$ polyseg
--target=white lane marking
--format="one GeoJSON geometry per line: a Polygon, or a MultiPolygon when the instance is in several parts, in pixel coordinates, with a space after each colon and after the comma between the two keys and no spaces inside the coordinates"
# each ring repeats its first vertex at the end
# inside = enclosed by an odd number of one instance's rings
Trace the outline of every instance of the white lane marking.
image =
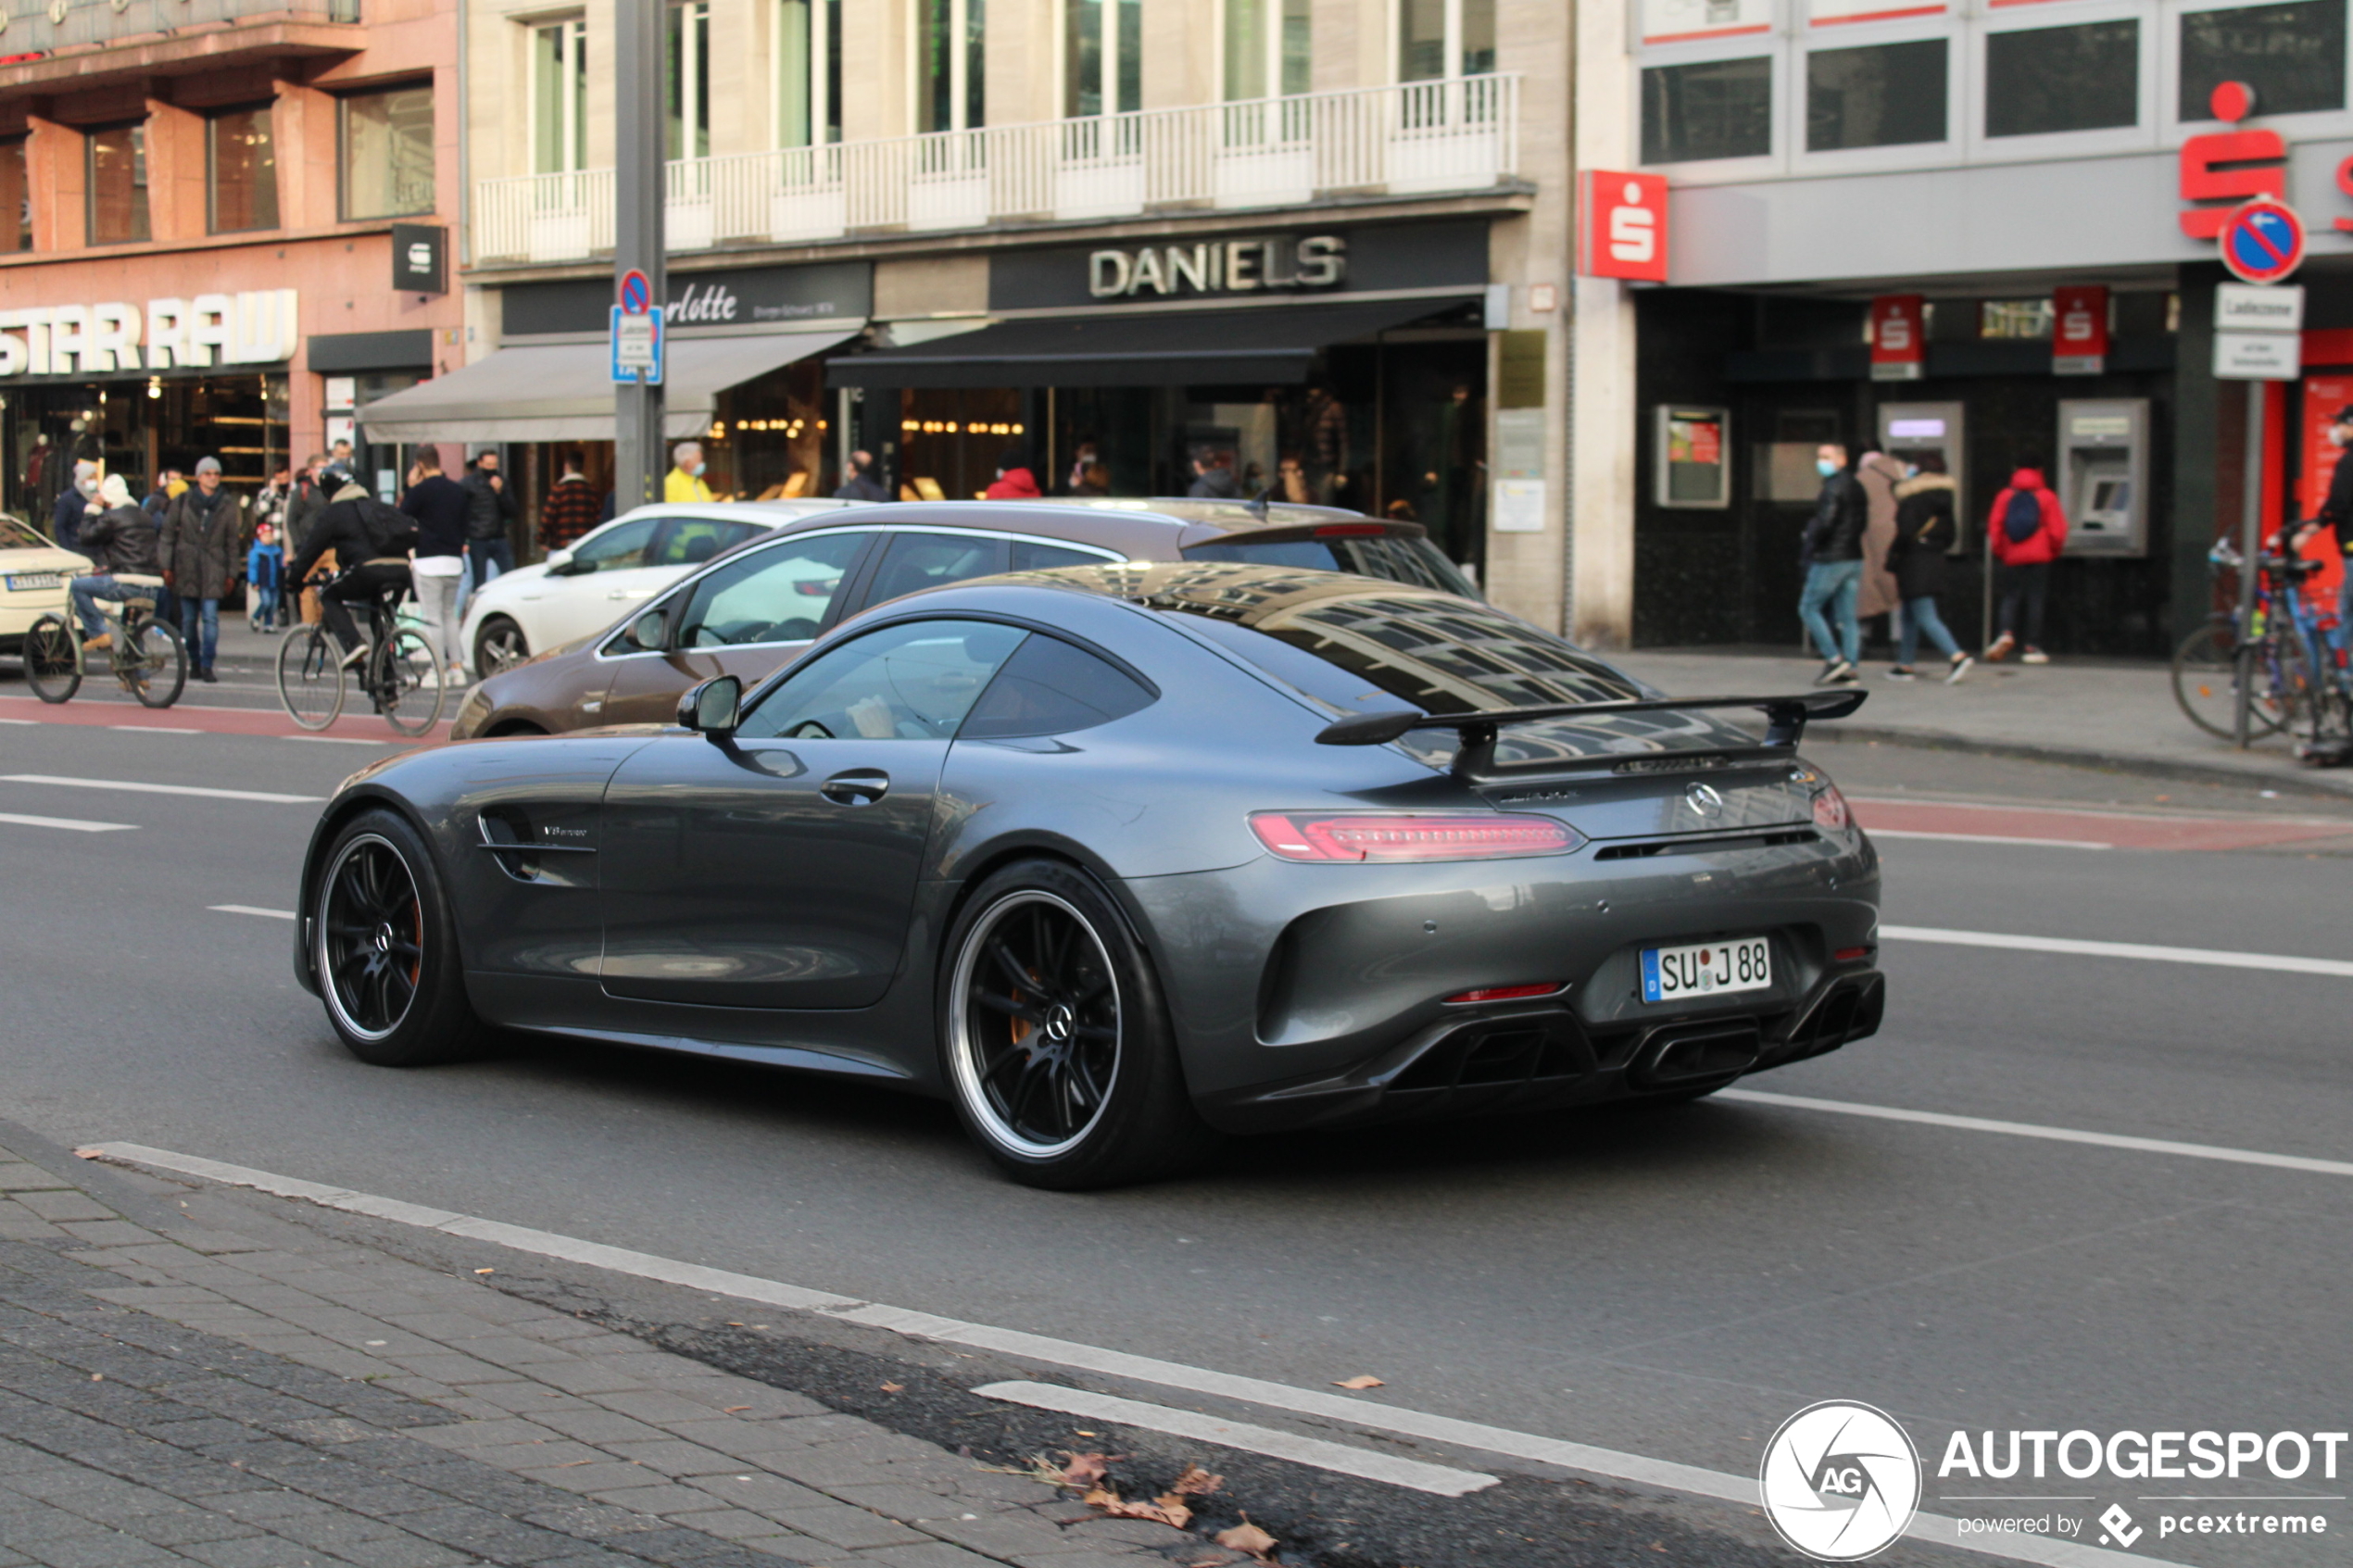
{"type": "Polygon", "coordinates": [[[334,736],[313,734],[296,734],[279,737],[284,739],[314,743],[357,745],[382,746],[395,745],[401,743],[360,737],[334,736]]]}
{"type": "MultiPolygon", "coordinates": [[[[1035,1361],[1328,1419],[1349,1425],[1510,1456],[1606,1477],[1724,1499],[1753,1510],[1758,1503],[1756,1478],[1739,1475],[1152,1358],[860,1300],[774,1281],[126,1142],[109,1142],[76,1150],[83,1155],[178,1173],[610,1271],[869,1326],[921,1341],[961,1344],[1035,1361]]],[[[2184,1568],[2181,1564],[2062,1542],[1962,1535],[1956,1519],[1925,1513],[1916,1515],[1906,1533],[1916,1538],[1994,1557],[2062,1568],[2184,1568]]]]}
{"type": "Polygon", "coordinates": [[[2114,845],[2103,842],[2004,835],[1888,829],[1866,825],[1866,831],[1872,839],[1899,839],[2061,847],[2089,850],[2110,850],[2114,845]]]}
{"type": "Polygon", "coordinates": [[[195,735],[208,733],[200,729],[155,725],[113,724],[105,726],[115,731],[138,734],[158,734],[182,735],[195,735]]]}
{"type": "Polygon", "coordinates": [[[977,1386],[971,1391],[986,1398],[1164,1433],[1442,1496],[1459,1496],[1499,1484],[1493,1475],[1410,1460],[1250,1424],[1220,1419],[1197,1412],[1068,1387],[1030,1382],[1002,1382],[977,1386]]]}
{"type": "Polygon", "coordinates": [[[136,830],[137,825],[12,813],[0,813],[0,822],[59,830],[93,833],[136,830]]]}
{"type": "Polygon", "coordinates": [[[0,774],[0,782],[55,785],[81,788],[172,795],[271,803],[313,803],[325,799],[321,797],[116,780],[90,779],[38,774],[0,774]]]}
{"type": "Polygon", "coordinates": [[[2110,820],[2119,822],[2236,825],[2254,823],[2290,823],[2297,825],[2343,826],[2353,833],[2353,822],[2335,818],[2278,816],[2268,812],[2203,814],[2192,812],[2117,810],[2066,805],[1975,802],[1941,799],[1927,797],[1881,797],[1848,794],[1847,798],[1853,804],[1900,807],[1927,807],[1941,810],[1969,810],[2110,820]]]}
{"type": "Polygon", "coordinates": [[[23,725],[35,725],[41,722],[40,721],[12,718],[0,718],[0,724],[23,725]]]}
{"type": "Polygon", "coordinates": [[[2353,1176],[2353,1161],[2336,1160],[1981,1118],[1793,1096],[1730,1087],[1718,1092],[1714,1098],[2062,1142],[2340,1176],[2353,1176]]]}
{"type": "Polygon", "coordinates": [[[218,906],[208,906],[208,910],[215,912],[224,912],[288,921],[295,921],[297,917],[296,912],[259,907],[233,904],[225,904],[218,906]]]}
{"type": "Polygon", "coordinates": [[[1881,938],[2051,954],[2113,958],[2353,978],[2353,961],[2263,953],[1955,930],[1901,925],[1882,925],[1878,932],[1881,938]]]}

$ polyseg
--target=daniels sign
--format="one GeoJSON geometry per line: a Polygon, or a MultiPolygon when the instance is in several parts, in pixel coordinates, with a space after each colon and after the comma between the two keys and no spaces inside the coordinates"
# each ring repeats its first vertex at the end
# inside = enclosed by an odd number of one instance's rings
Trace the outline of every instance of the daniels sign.
{"type": "Polygon", "coordinates": [[[1346,240],[1327,233],[1299,238],[1275,237],[1094,250],[1088,255],[1088,293],[1097,299],[1153,295],[1227,294],[1264,290],[1309,290],[1337,287],[1345,277],[1346,240]]]}
{"type": "Polygon", "coordinates": [[[297,290],[276,289],[240,293],[198,295],[191,300],[162,298],[147,300],[145,309],[125,302],[0,310],[0,377],[61,375],[287,361],[297,347],[297,290]]]}

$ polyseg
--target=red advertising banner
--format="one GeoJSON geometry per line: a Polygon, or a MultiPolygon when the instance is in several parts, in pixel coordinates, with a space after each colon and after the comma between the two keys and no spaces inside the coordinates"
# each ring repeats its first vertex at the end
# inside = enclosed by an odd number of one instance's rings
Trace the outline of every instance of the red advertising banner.
{"type": "Polygon", "coordinates": [[[2060,286],[2053,291],[2053,373],[2059,375],[2096,375],[2104,373],[2109,343],[2109,293],[2104,285],[2060,286]]]}
{"type": "Polygon", "coordinates": [[[1666,180],[1664,176],[1587,170],[1584,176],[1581,229],[1579,238],[1579,271],[1590,276],[1664,282],[1667,280],[1668,245],[1666,180]]]}
{"type": "Polygon", "coordinates": [[[1875,296],[1869,309],[1871,334],[1870,370],[1873,381],[1909,381],[1920,379],[1924,371],[1925,344],[1923,300],[1919,295],[1875,296]]]}
{"type": "MultiPolygon", "coordinates": [[[[2353,374],[2338,373],[2309,376],[2303,380],[2299,433],[2300,452],[2296,518],[2314,518],[2326,497],[2337,464],[2345,459],[2345,452],[2329,442],[2328,433],[2338,412],[2353,404],[2353,374]]],[[[2343,557],[2335,542],[2323,531],[2303,552],[2325,562],[2323,572],[2309,582],[2316,604],[2334,605],[2344,569],[2343,557]]]]}

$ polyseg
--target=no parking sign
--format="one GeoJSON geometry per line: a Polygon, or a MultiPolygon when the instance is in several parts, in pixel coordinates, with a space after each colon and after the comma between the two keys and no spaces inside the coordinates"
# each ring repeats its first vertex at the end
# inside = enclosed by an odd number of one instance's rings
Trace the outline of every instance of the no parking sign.
{"type": "Polygon", "coordinates": [[[2294,273],[2305,254],[2305,230],[2299,218],[2288,205],[2269,197],[2259,197],[2233,210],[2220,233],[2221,259],[2233,273],[2248,283],[2275,283],[2294,273]]]}

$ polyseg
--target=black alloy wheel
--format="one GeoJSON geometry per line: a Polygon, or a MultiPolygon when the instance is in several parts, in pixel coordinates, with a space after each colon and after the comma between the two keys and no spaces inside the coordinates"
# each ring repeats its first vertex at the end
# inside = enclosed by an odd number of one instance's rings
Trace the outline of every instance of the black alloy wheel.
{"type": "Polygon", "coordinates": [[[486,680],[526,660],[530,655],[527,640],[519,624],[506,616],[491,616],[478,630],[474,645],[474,664],[477,680],[486,680]]]}
{"type": "Polygon", "coordinates": [[[1164,1002],[1146,956],[1111,900],[1091,880],[1066,864],[1039,860],[1009,866],[977,888],[951,933],[942,976],[942,1023],[948,1077],[966,1129],[1000,1169],[1027,1185],[1068,1190],[1107,1186],[1168,1173],[1194,1160],[1214,1141],[1189,1100],[1164,1002]]]}
{"type": "Polygon", "coordinates": [[[459,1060],[477,1054],[484,1033],[465,995],[454,926],[426,846],[408,822],[387,809],[364,811],[337,834],[324,859],[308,913],[312,960],[330,1021],[348,1049],[366,1062],[385,1066],[415,1066],[459,1060]]]}

